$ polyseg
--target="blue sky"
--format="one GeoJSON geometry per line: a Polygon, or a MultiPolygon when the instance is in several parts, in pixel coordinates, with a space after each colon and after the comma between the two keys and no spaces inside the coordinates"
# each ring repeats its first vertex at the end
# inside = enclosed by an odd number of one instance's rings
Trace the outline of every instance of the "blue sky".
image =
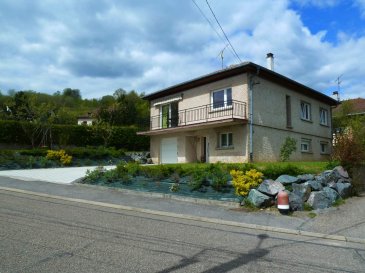
{"type": "MultiPolygon", "coordinates": [[[[207,5],[205,0],[195,0],[206,18],[205,19],[192,0],[181,1],[177,0],[82,0],[78,1],[68,0],[0,0],[0,90],[5,94],[9,89],[22,90],[34,90],[51,94],[66,87],[79,88],[84,98],[97,98],[112,94],[118,88],[148,93],[221,69],[219,53],[227,44],[207,5]],[[213,27],[206,21],[207,17],[213,27]]],[[[271,52],[275,54],[275,71],[329,95],[336,89],[335,79],[341,74],[341,99],[365,97],[365,68],[364,64],[365,34],[365,0],[240,0],[208,0],[211,6],[242,61],[251,61],[264,66],[266,53],[271,52]]],[[[224,50],[224,67],[239,62],[229,47],[224,50]]]]}

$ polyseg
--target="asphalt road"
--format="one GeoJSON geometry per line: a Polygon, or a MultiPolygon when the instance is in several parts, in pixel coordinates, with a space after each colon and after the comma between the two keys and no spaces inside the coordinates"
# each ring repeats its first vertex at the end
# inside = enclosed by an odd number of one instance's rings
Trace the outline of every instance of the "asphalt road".
{"type": "Polygon", "coordinates": [[[0,272],[89,272],[204,272],[208,273],[219,272],[365,272],[365,245],[310,237],[258,231],[223,225],[173,218],[61,200],[0,190],[0,272]]]}

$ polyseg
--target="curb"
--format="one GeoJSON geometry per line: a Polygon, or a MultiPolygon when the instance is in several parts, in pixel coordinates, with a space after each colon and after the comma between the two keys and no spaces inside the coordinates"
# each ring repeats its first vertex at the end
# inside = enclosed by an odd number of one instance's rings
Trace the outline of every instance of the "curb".
{"type": "Polygon", "coordinates": [[[350,237],[339,235],[324,234],[312,232],[297,230],[282,228],[260,225],[236,222],[211,218],[195,216],[183,214],[178,214],[174,213],[140,208],[128,206],[112,204],[88,200],[64,197],[34,192],[25,190],[15,189],[4,187],[0,187],[0,190],[21,193],[36,196],[55,199],[98,206],[117,209],[136,212],[179,219],[197,221],[208,223],[217,224],[235,227],[239,227],[248,229],[266,231],[286,234],[295,235],[299,235],[303,236],[316,238],[321,239],[326,239],[338,241],[356,243],[365,244],[365,239],[359,238],[350,237]]]}

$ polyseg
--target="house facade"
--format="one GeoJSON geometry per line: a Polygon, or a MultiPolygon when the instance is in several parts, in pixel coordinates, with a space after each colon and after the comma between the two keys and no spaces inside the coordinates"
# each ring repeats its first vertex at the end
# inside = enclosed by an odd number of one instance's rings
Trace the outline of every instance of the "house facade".
{"type": "Polygon", "coordinates": [[[138,134],[150,136],[150,149],[151,157],[154,163],[223,162],[278,161],[281,147],[288,136],[297,140],[297,151],[292,154],[290,160],[301,161],[326,160],[331,152],[331,107],[337,105],[337,101],[321,93],[261,66],[250,62],[246,62],[239,65],[230,67],[165,89],[145,96],[150,103],[150,130],[138,134]]]}

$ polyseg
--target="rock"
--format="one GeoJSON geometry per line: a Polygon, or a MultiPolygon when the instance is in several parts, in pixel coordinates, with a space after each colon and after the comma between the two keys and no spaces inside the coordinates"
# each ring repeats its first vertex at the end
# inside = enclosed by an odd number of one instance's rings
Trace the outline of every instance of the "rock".
{"type": "Polygon", "coordinates": [[[311,180],[315,179],[314,178],[314,175],[312,174],[304,174],[302,175],[298,175],[297,177],[300,181],[301,182],[305,182],[311,180]]]}
{"type": "Polygon", "coordinates": [[[329,170],[322,172],[318,177],[317,175],[316,180],[320,181],[321,183],[324,187],[331,183],[331,182],[336,183],[340,177],[339,177],[337,173],[331,170],[329,170]]]}
{"type": "Polygon", "coordinates": [[[288,193],[289,201],[289,205],[291,210],[294,211],[302,211],[304,208],[304,202],[303,202],[301,197],[292,192],[290,192],[288,193]]]}
{"type": "Polygon", "coordinates": [[[285,187],[279,182],[269,179],[267,179],[262,182],[258,188],[258,191],[267,195],[273,196],[277,195],[278,192],[285,189],[285,187]]]}
{"type": "Polygon", "coordinates": [[[153,160],[151,158],[147,158],[147,162],[145,163],[149,164],[153,164],[153,160]]]}
{"type": "Polygon", "coordinates": [[[309,180],[311,181],[306,181],[308,182],[304,183],[310,186],[312,191],[318,191],[322,190],[323,187],[321,183],[319,182],[321,181],[315,180],[309,180]]]}
{"type": "Polygon", "coordinates": [[[293,193],[300,197],[303,202],[307,201],[311,193],[311,189],[310,185],[306,184],[300,184],[292,183],[293,193]]]}
{"type": "Polygon", "coordinates": [[[351,191],[352,185],[349,183],[343,183],[340,182],[336,183],[336,190],[338,193],[342,198],[346,198],[350,196],[351,196],[351,191]]]}
{"type": "Polygon", "coordinates": [[[308,204],[314,209],[322,209],[331,207],[332,203],[331,201],[326,194],[322,191],[316,191],[311,193],[307,201],[308,204]]]}
{"type": "Polygon", "coordinates": [[[282,175],[280,176],[274,181],[279,182],[284,185],[288,185],[290,184],[299,182],[299,179],[296,177],[288,175],[282,175]]]}
{"type": "Polygon", "coordinates": [[[336,189],[336,184],[338,183],[336,183],[332,181],[328,183],[327,186],[328,187],[334,189],[336,189]]]}
{"type": "Polygon", "coordinates": [[[336,200],[337,200],[341,198],[337,191],[329,187],[324,187],[322,191],[330,200],[332,205],[336,200]]]}
{"type": "Polygon", "coordinates": [[[260,208],[267,207],[272,205],[272,198],[262,193],[255,189],[251,189],[253,190],[250,190],[247,200],[255,206],[260,208]]]}
{"type": "Polygon", "coordinates": [[[342,166],[338,166],[334,168],[333,171],[337,173],[339,177],[339,178],[343,178],[348,179],[349,177],[348,173],[342,166]]]}

